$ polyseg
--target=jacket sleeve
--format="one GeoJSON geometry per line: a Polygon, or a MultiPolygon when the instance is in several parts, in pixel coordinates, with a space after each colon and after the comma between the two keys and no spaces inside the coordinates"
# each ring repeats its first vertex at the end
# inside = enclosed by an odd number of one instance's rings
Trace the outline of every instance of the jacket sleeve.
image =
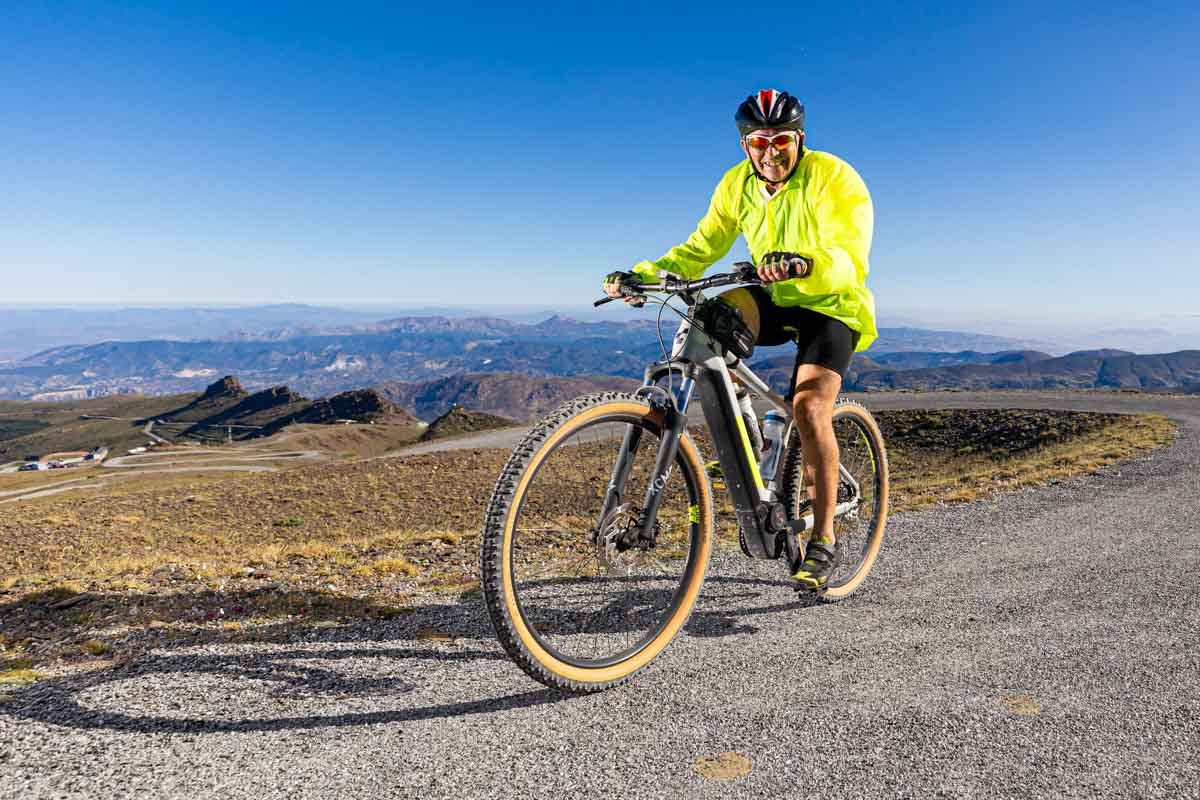
{"type": "Polygon", "coordinates": [[[720,183],[714,191],[708,210],[686,242],[670,249],[665,255],[656,261],[643,261],[632,267],[634,272],[649,281],[658,281],[659,271],[665,271],[689,280],[697,278],[710,266],[728,253],[740,232],[730,197],[728,177],[720,183]]]}
{"type": "Polygon", "coordinates": [[[873,234],[873,206],[867,187],[856,171],[847,164],[841,164],[831,177],[815,206],[818,245],[811,254],[814,262],[812,275],[797,282],[806,294],[841,294],[856,286],[864,286],[869,270],[868,258],[873,234]]]}

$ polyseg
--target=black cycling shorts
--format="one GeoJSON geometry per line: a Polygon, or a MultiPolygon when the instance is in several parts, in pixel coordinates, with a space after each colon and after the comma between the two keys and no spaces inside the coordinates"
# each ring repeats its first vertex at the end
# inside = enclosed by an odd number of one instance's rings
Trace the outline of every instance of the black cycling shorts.
{"type": "Polygon", "coordinates": [[[797,368],[802,364],[815,364],[832,370],[844,378],[860,335],[840,321],[815,311],[801,307],[776,305],[771,299],[769,292],[761,286],[744,287],[754,299],[759,311],[760,325],[757,344],[763,346],[781,345],[790,341],[797,343],[797,354],[789,389],[789,396],[794,386],[797,368]]]}

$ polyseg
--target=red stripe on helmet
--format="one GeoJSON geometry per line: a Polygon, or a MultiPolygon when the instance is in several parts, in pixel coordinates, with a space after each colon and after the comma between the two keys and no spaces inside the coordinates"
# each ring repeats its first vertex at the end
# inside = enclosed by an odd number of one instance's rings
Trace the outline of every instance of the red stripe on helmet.
{"type": "Polygon", "coordinates": [[[757,101],[764,120],[768,120],[775,100],[775,92],[772,88],[759,91],[757,101]]]}

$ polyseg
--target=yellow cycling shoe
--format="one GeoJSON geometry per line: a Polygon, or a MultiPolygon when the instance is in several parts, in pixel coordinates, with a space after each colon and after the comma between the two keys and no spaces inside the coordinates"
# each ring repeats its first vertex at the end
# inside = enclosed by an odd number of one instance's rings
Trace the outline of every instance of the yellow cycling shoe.
{"type": "Polygon", "coordinates": [[[837,553],[834,541],[827,537],[823,537],[809,542],[805,550],[804,558],[794,571],[791,577],[799,584],[797,588],[819,591],[826,587],[829,576],[836,566],[836,559],[837,553]]]}

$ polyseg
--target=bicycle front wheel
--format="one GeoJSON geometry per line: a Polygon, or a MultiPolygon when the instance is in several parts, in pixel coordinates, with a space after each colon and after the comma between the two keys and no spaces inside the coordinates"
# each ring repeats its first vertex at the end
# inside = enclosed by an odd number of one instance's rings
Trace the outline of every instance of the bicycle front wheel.
{"type": "Polygon", "coordinates": [[[553,688],[575,692],[597,691],[621,683],[660,654],[688,619],[701,587],[712,544],[712,498],[698,451],[686,433],[680,437],[677,455],[663,487],[654,543],[625,548],[618,533],[635,523],[654,471],[653,466],[664,434],[662,415],[642,400],[625,392],[584,396],[562,406],[532,429],[506,463],[489,503],[481,545],[482,584],[492,622],[506,651],[532,677],[553,688]],[[610,482],[624,441],[631,441],[626,477],[617,502],[604,506],[610,482]]]}

